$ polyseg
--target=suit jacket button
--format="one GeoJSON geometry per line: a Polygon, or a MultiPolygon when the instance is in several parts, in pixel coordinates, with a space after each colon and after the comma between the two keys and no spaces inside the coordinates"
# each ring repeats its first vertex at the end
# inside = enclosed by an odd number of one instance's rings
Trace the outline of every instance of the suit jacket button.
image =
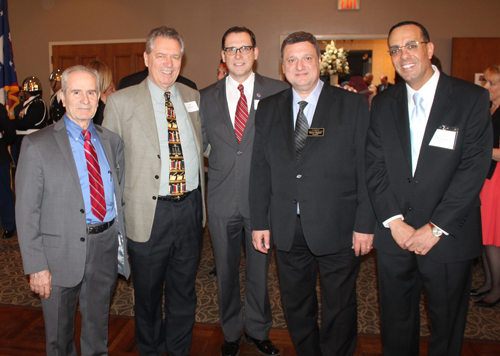
{"type": "Polygon", "coordinates": [[[84,242],[86,240],[84,239],[86,238],[82,237],[81,236],[80,241],[84,242]]]}
{"type": "Polygon", "coordinates": [[[157,158],[160,159],[161,158],[160,155],[157,155],[157,158]]]}
{"type": "Polygon", "coordinates": [[[303,176],[300,174],[299,174],[295,177],[299,179],[303,176]]]}
{"type": "Polygon", "coordinates": [[[155,179],[159,179],[159,176],[157,175],[155,175],[155,179]]]}
{"type": "Polygon", "coordinates": [[[152,199],[155,200],[158,198],[155,196],[153,196],[152,199]]]}
{"type": "Polygon", "coordinates": [[[80,209],[80,211],[82,214],[86,211],[84,209],[80,209]]]}
{"type": "Polygon", "coordinates": [[[293,204],[297,204],[297,201],[295,200],[292,201],[293,204]]]}
{"type": "Polygon", "coordinates": [[[412,211],[412,207],[408,207],[408,211],[412,211]]]}
{"type": "Polygon", "coordinates": [[[411,183],[411,178],[407,178],[407,182],[410,183],[411,183]]]}

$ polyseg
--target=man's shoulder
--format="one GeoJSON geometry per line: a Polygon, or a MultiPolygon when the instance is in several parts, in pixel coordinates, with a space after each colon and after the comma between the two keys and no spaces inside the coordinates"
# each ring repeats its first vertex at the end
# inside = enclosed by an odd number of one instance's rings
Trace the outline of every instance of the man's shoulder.
{"type": "Polygon", "coordinates": [[[175,85],[181,96],[184,102],[191,101],[199,101],[200,94],[199,91],[192,88],[182,83],[176,82],[175,85]]]}
{"type": "Polygon", "coordinates": [[[255,81],[258,85],[262,85],[264,88],[268,89],[281,91],[289,88],[290,87],[287,82],[286,82],[261,75],[255,72],[255,81]]]}
{"type": "MultiPolygon", "coordinates": [[[[458,93],[472,94],[481,95],[487,90],[481,86],[475,84],[465,80],[447,75],[441,72],[441,77],[444,82],[448,82],[452,89],[458,93]]],[[[439,83],[438,86],[439,88],[439,83]]]]}
{"type": "Polygon", "coordinates": [[[99,125],[94,125],[94,127],[99,134],[102,135],[106,136],[112,141],[119,141],[121,140],[120,136],[107,128],[99,125]]]}
{"type": "Polygon", "coordinates": [[[109,98],[112,98],[112,100],[118,102],[125,101],[129,101],[136,96],[139,90],[141,85],[143,85],[142,81],[141,83],[127,87],[123,89],[121,89],[111,94],[110,94],[109,98]]]}

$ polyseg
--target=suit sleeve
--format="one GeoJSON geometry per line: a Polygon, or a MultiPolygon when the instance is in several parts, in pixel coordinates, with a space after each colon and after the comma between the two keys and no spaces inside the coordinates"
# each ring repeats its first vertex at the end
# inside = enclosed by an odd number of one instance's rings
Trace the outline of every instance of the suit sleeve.
{"type": "Polygon", "coordinates": [[[272,120],[272,106],[267,104],[270,102],[264,99],[259,105],[255,118],[255,136],[251,163],[250,178],[249,197],[251,224],[252,230],[270,230],[268,215],[271,196],[271,172],[268,159],[266,152],[267,150],[268,134],[270,130],[270,124],[272,120]]]}
{"type": "Polygon", "coordinates": [[[374,232],[375,224],[375,217],[370,199],[369,198],[366,182],[365,161],[365,152],[366,138],[369,125],[370,115],[368,105],[364,97],[358,96],[359,97],[357,109],[356,127],[355,134],[355,141],[358,181],[358,205],[356,213],[356,219],[354,227],[354,231],[361,233],[367,233],[371,234],[374,232]]]}
{"type": "Polygon", "coordinates": [[[368,192],[378,221],[382,222],[392,217],[402,213],[400,209],[396,198],[391,188],[388,175],[382,142],[382,135],[380,122],[381,118],[378,106],[379,100],[373,100],[371,111],[370,125],[367,136],[365,161],[366,165],[366,177],[368,192]]]}
{"type": "Polygon", "coordinates": [[[2,133],[2,137],[0,138],[0,142],[3,142],[7,146],[13,144],[16,138],[16,131],[13,123],[10,119],[7,112],[6,108],[2,105],[0,105],[0,132],[2,133]]]}
{"type": "Polygon", "coordinates": [[[462,152],[462,159],[441,201],[432,214],[431,221],[438,226],[452,235],[456,235],[468,215],[475,204],[478,204],[478,195],[482,187],[490,165],[492,152],[492,133],[491,117],[489,107],[489,94],[485,89],[476,99],[469,116],[465,128],[464,137],[464,144],[462,152]]]}
{"type": "Polygon", "coordinates": [[[42,271],[48,269],[48,265],[42,241],[42,235],[40,229],[40,220],[44,180],[43,168],[41,162],[40,151],[29,136],[26,136],[23,141],[16,174],[16,223],[18,231],[18,237],[23,260],[24,270],[25,274],[30,274],[42,271]]]}

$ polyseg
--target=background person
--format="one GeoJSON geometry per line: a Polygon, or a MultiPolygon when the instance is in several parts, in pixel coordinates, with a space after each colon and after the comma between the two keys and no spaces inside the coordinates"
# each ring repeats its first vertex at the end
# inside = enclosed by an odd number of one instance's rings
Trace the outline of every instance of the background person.
{"type": "Polygon", "coordinates": [[[474,303],[475,306],[486,307],[494,307],[500,300],[500,226],[497,225],[500,220],[500,169],[497,163],[500,159],[500,151],[499,147],[500,133],[500,65],[488,67],[484,74],[484,87],[488,90],[490,98],[491,106],[490,111],[492,116],[493,130],[493,150],[492,159],[489,172],[480,195],[481,201],[482,234],[483,238],[483,265],[485,276],[485,282],[481,287],[475,290],[471,290],[471,296],[484,297],[474,303]]]}

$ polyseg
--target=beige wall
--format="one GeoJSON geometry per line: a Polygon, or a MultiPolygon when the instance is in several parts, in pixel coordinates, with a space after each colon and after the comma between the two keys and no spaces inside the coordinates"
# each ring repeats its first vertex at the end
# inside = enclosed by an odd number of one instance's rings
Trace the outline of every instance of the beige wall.
{"type": "Polygon", "coordinates": [[[129,39],[144,38],[150,29],[164,24],[176,28],[183,36],[186,42],[186,53],[183,74],[197,83],[202,88],[214,82],[216,69],[220,56],[220,40],[225,30],[234,25],[245,25],[255,32],[260,52],[256,69],[263,75],[279,78],[279,56],[280,36],[299,30],[305,30],[318,35],[337,34],[360,35],[385,34],[391,26],[397,22],[410,19],[423,23],[427,28],[436,47],[435,53],[442,60],[444,72],[450,72],[452,37],[497,37],[500,33],[500,22],[497,17],[500,12],[500,0],[483,0],[480,7],[475,6],[478,2],[467,0],[423,0],[416,2],[405,0],[363,0],[359,11],[337,11],[337,0],[286,0],[263,0],[245,1],[212,0],[206,1],[178,0],[9,0],[9,15],[15,62],[19,82],[29,75],[39,76],[45,86],[45,99],[48,95],[49,55],[48,43],[56,41],[84,41],[129,39]]]}

